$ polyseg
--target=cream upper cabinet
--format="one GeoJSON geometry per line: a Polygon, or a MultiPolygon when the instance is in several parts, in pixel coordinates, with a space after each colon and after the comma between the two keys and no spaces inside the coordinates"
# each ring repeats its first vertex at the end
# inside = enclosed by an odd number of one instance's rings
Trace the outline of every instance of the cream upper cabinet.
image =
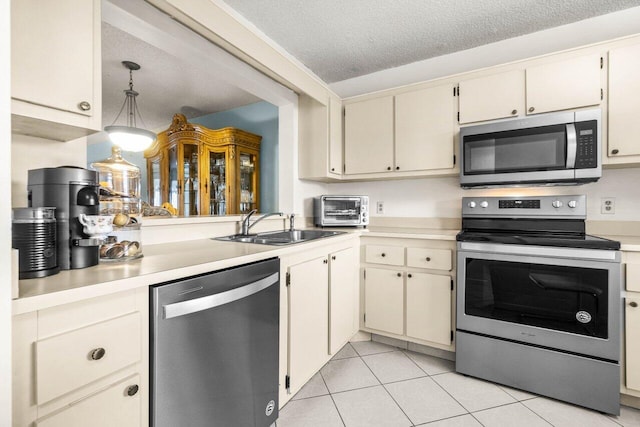
{"type": "Polygon", "coordinates": [[[354,266],[358,264],[356,249],[353,247],[329,254],[329,323],[330,327],[329,336],[329,354],[336,354],[342,347],[358,330],[357,320],[358,316],[358,279],[357,270],[354,266]]]}
{"type": "Polygon", "coordinates": [[[461,81],[459,85],[459,123],[463,124],[517,116],[525,115],[525,74],[523,70],[514,70],[461,81]]]}
{"type": "Polygon", "coordinates": [[[402,335],[404,328],[404,281],[402,272],[398,270],[393,270],[373,268],[367,268],[365,275],[364,299],[365,301],[365,327],[398,335],[402,335]]]}
{"type": "Polygon", "coordinates": [[[448,84],[400,94],[395,97],[395,171],[406,171],[442,169],[448,169],[453,167],[455,124],[455,99],[452,94],[454,89],[453,84],[448,84]]]}
{"type": "Polygon", "coordinates": [[[342,105],[341,100],[329,95],[326,105],[306,95],[300,95],[298,104],[299,132],[299,177],[305,179],[326,180],[339,179],[342,173],[343,165],[342,140],[342,105]]]}
{"type": "Polygon", "coordinates": [[[406,332],[407,336],[438,343],[444,345],[451,345],[451,300],[452,296],[451,285],[452,280],[450,276],[411,272],[407,274],[406,305],[406,332]]]}
{"type": "Polygon", "coordinates": [[[539,65],[526,68],[526,102],[527,114],[534,114],[583,107],[597,105],[601,102],[602,92],[601,54],[592,54],[590,55],[577,57],[539,65]]]}
{"type": "Polygon", "coordinates": [[[394,129],[393,116],[394,104],[392,95],[358,102],[345,105],[345,145],[344,149],[345,155],[345,174],[359,174],[385,172],[393,170],[393,145],[394,129]]]}
{"type": "Polygon", "coordinates": [[[323,256],[289,267],[290,284],[288,288],[289,296],[289,373],[291,380],[290,389],[296,390],[306,383],[325,362],[328,356],[328,331],[329,319],[328,278],[327,257],[323,256]]]}
{"type": "Polygon", "coordinates": [[[59,1],[13,0],[11,4],[11,39],[12,55],[11,61],[12,121],[12,132],[65,141],[88,135],[101,129],[101,41],[100,0],[63,0],[59,1]]]}
{"type": "MultiPolygon", "coordinates": [[[[640,115],[640,81],[639,74],[640,66],[640,43],[615,49],[609,52],[609,84],[608,97],[609,101],[608,110],[609,114],[608,125],[608,146],[607,155],[613,159],[626,156],[640,156],[640,143],[638,142],[637,131],[640,127],[637,122],[640,115]]],[[[629,160],[621,158],[619,162],[625,162],[629,160]]]]}

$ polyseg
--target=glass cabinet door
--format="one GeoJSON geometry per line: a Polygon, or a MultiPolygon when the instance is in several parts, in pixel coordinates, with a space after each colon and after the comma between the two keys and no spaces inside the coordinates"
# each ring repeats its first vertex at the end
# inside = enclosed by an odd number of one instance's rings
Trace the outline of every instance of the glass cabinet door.
{"type": "Polygon", "coordinates": [[[183,204],[181,209],[181,213],[186,216],[191,215],[197,215],[200,213],[199,204],[199,196],[200,192],[199,183],[199,162],[198,145],[192,144],[184,144],[182,156],[183,176],[183,204]]]}
{"type": "Polygon", "coordinates": [[[228,198],[226,193],[227,189],[227,169],[226,150],[220,152],[208,151],[209,163],[209,193],[208,198],[210,215],[227,215],[227,207],[226,203],[228,198]]]}
{"type": "Polygon", "coordinates": [[[162,204],[162,193],[161,170],[161,159],[159,155],[157,157],[149,159],[147,163],[148,183],[149,188],[148,192],[149,196],[149,204],[152,206],[158,206],[162,204]]]}
{"type": "Polygon", "coordinates": [[[238,200],[239,204],[239,213],[246,213],[254,209],[258,209],[258,168],[257,155],[255,154],[240,151],[239,158],[239,179],[240,177],[239,188],[240,192],[238,200]]]}
{"type": "Polygon", "coordinates": [[[175,145],[168,149],[168,168],[169,172],[168,181],[168,200],[174,208],[179,208],[180,204],[179,201],[180,189],[178,175],[178,161],[177,146],[175,145]]]}

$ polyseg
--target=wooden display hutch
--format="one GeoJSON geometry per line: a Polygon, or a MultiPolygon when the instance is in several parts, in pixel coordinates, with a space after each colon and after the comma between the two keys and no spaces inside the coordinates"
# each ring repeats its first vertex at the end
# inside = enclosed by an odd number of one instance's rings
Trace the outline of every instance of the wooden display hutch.
{"type": "Polygon", "coordinates": [[[189,123],[184,115],[175,113],[171,126],[159,134],[156,142],[144,152],[147,163],[149,202],[152,206],[160,206],[167,201],[177,209],[179,215],[221,215],[246,213],[254,209],[259,209],[259,165],[261,136],[231,127],[213,130],[197,124],[189,123]]]}

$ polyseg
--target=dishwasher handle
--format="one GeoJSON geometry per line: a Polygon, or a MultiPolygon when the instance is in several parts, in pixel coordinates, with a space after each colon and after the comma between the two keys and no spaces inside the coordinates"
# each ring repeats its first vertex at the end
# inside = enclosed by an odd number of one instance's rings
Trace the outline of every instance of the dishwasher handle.
{"type": "Polygon", "coordinates": [[[219,306],[245,298],[258,292],[278,282],[279,278],[279,273],[274,273],[266,277],[238,288],[216,294],[172,304],[163,305],[165,319],[173,318],[205,310],[219,306]]]}

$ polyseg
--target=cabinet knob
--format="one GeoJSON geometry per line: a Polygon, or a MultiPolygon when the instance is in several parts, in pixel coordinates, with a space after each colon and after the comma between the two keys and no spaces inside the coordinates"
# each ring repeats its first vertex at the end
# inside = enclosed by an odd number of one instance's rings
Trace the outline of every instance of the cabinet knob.
{"type": "Polygon", "coordinates": [[[429,262],[431,261],[431,258],[430,257],[426,257],[426,261],[429,262]]]}
{"type": "Polygon", "coordinates": [[[399,170],[401,168],[398,166],[396,166],[396,170],[399,170]]]}
{"type": "Polygon", "coordinates": [[[632,301],[629,303],[629,307],[630,305],[631,307],[636,308],[638,305],[638,303],[634,301],[632,301]]]}
{"type": "Polygon", "coordinates": [[[335,170],[335,168],[331,168],[331,171],[334,172],[335,170]]]}
{"type": "Polygon", "coordinates": [[[412,274],[410,272],[408,275],[408,278],[412,278],[412,274]]]}
{"type": "Polygon", "coordinates": [[[391,170],[391,169],[390,165],[388,168],[387,166],[387,170],[391,170]]]}
{"type": "Polygon", "coordinates": [[[136,384],[135,384],[127,387],[126,392],[127,396],[132,396],[136,395],[139,390],[139,386],[136,384]]]}
{"type": "Polygon", "coordinates": [[[536,109],[534,107],[529,107],[528,112],[532,112],[536,109]]]}
{"type": "Polygon", "coordinates": [[[619,150],[617,149],[613,149],[611,152],[612,155],[617,155],[619,152],[619,150]]]}
{"type": "Polygon", "coordinates": [[[83,101],[78,104],[78,108],[82,111],[88,111],[91,109],[91,105],[90,103],[86,101],[83,101]]]}
{"type": "Polygon", "coordinates": [[[511,114],[514,115],[518,114],[517,113],[517,110],[515,109],[513,110],[512,110],[511,114]]]}
{"type": "Polygon", "coordinates": [[[401,277],[402,275],[399,271],[397,274],[397,277],[401,277]]]}
{"type": "Polygon", "coordinates": [[[336,256],[334,254],[331,258],[332,260],[336,260],[336,256]]]}
{"type": "Polygon", "coordinates": [[[323,259],[323,263],[326,264],[328,264],[328,260],[327,259],[323,259]]]}
{"type": "Polygon", "coordinates": [[[381,253],[381,257],[385,257],[387,255],[385,253],[381,253]]]}
{"type": "Polygon", "coordinates": [[[105,355],[106,354],[106,350],[103,348],[95,348],[97,349],[93,349],[90,353],[89,356],[91,360],[98,360],[102,359],[105,355]]]}

